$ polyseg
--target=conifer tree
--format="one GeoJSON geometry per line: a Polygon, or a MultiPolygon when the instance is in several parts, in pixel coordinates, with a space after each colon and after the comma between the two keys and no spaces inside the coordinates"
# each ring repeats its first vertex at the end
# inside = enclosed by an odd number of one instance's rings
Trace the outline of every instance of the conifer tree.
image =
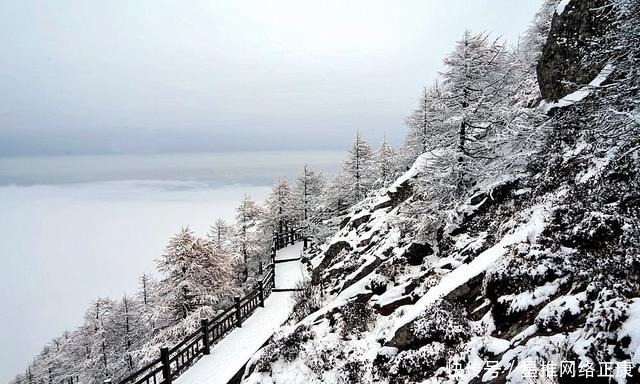
{"type": "Polygon", "coordinates": [[[393,181],[396,175],[397,163],[397,156],[392,146],[386,142],[386,136],[376,155],[377,179],[377,185],[380,187],[386,187],[393,181]]]}
{"type": "Polygon", "coordinates": [[[491,136],[504,124],[495,106],[505,99],[509,77],[505,69],[505,48],[498,40],[490,41],[487,34],[472,35],[469,31],[465,31],[461,40],[457,42],[455,50],[444,59],[446,68],[443,74],[444,96],[448,124],[454,128],[456,133],[456,144],[445,142],[455,154],[458,175],[456,182],[458,189],[463,188],[474,171],[474,166],[492,157],[491,146],[487,144],[491,136]]]}
{"type": "Polygon", "coordinates": [[[286,179],[282,178],[277,181],[272,190],[266,202],[266,213],[273,229],[279,232],[285,231],[292,223],[294,216],[294,209],[291,200],[291,189],[286,179]]]}
{"type": "Polygon", "coordinates": [[[113,300],[108,298],[99,298],[89,307],[85,314],[84,330],[88,343],[87,348],[88,356],[83,365],[81,380],[82,382],[98,383],[110,378],[113,373],[115,358],[115,349],[110,336],[110,331],[108,325],[111,320],[115,304],[113,300]]]}
{"type": "Polygon", "coordinates": [[[227,252],[229,252],[230,248],[231,235],[232,229],[230,225],[223,219],[217,219],[214,224],[210,229],[208,236],[209,239],[221,248],[227,252]]]}
{"type": "Polygon", "coordinates": [[[442,146],[443,140],[443,136],[450,136],[450,128],[444,123],[447,117],[444,96],[443,98],[442,87],[437,80],[431,87],[425,87],[420,97],[418,107],[414,111],[407,119],[406,150],[404,154],[403,165],[409,167],[418,156],[426,152],[442,146]]]}
{"type": "Polygon", "coordinates": [[[375,182],[375,165],[374,152],[366,140],[361,137],[358,133],[348,156],[343,165],[343,173],[346,177],[345,184],[341,186],[348,191],[348,205],[350,206],[363,199],[368,192],[372,189],[375,182]]]}
{"type": "Polygon", "coordinates": [[[237,207],[233,242],[234,253],[241,262],[242,270],[241,280],[246,281],[249,276],[249,264],[256,264],[267,251],[270,234],[265,234],[263,230],[260,226],[264,213],[260,206],[249,196],[245,195],[239,206],[237,207]]]}
{"type": "Polygon", "coordinates": [[[352,187],[349,183],[349,178],[343,170],[339,170],[336,174],[327,184],[323,194],[324,204],[327,208],[330,216],[339,216],[345,213],[345,212],[349,207],[352,200],[351,187],[352,187]]]}
{"type": "Polygon", "coordinates": [[[181,328],[170,333],[167,337],[179,336],[183,329],[189,330],[195,326],[200,319],[213,315],[213,308],[216,304],[234,291],[232,281],[232,273],[233,269],[231,257],[213,242],[198,238],[194,234],[189,228],[184,228],[171,239],[162,258],[158,262],[158,269],[164,274],[163,278],[159,283],[158,301],[156,305],[164,316],[164,326],[173,326],[190,317],[189,321],[181,328]]]}
{"type": "Polygon", "coordinates": [[[298,177],[292,191],[292,201],[291,205],[294,211],[294,216],[300,224],[305,235],[310,236],[314,231],[314,227],[318,224],[321,219],[319,216],[322,208],[322,198],[325,181],[322,173],[305,164],[301,173],[298,177]]]}
{"type": "Polygon", "coordinates": [[[135,368],[137,361],[134,357],[135,353],[150,336],[150,329],[146,327],[143,317],[144,304],[134,298],[130,297],[125,294],[115,306],[113,315],[109,326],[111,335],[114,341],[116,347],[118,360],[116,366],[114,377],[122,377],[135,368]]]}

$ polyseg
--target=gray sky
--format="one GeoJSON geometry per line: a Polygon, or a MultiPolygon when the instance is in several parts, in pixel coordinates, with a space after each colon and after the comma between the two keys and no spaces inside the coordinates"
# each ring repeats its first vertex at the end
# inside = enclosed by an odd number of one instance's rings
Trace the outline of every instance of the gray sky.
{"type": "Polygon", "coordinates": [[[357,128],[377,144],[385,131],[395,144],[402,142],[405,116],[412,110],[422,86],[434,79],[444,57],[467,27],[474,31],[491,31],[513,43],[526,27],[541,0],[445,1],[256,1],[72,0],[66,1],[0,0],[0,156],[41,154],[133,152],[176,152],[297,148],[302,149],[346,148],[357,128]]]}

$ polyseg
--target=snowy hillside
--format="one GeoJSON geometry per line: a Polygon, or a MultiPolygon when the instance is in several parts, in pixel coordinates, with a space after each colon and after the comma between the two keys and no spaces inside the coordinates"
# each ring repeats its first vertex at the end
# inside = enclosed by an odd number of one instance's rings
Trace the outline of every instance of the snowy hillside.
{"type": "Polygon", "coordinates": [[[306,300],[319,304],[299,318],[294,318],[255,356],[245,373],[244,383],[403,383],[434,382],[467,383],[492,382],[570,383],[597,382],[637,383],[640,379],[640,256],[639,181],[638,48],[640,7],[636,1],[579,1],[545,2],[553,18],[537,69],[541,96],[527,107],[547,115],[523,118],[545,129],[534,152],[516,149],[527,156],[513,157],[508,167],[495,157],[475,170],[486,172],[461,194],[453,189],[436,204],[431,190],[442,184],[443,176],[434,173],[445,156],[446,148],[422,154],[403,176],[351,207],[334,235],[307,257],[312,277],[306,300]],[[588,33],[581,29],[587,22],[592,24],[588,33]]]}
{"type": "Polygon", "coordinates": [[[376,150],[358,132],[339,172],[328,177],[306,164],[293,184],[279,178],[264,203],[244,195],[232,224],[218,219],[204,238],[185,227],[172,238],[157,262],[157,274],[141,276],[139,292],[117,299],[101,298],[89,305],[82,324],[49,342],[12,384],[52,383],[121,384],[237,382],[252,384],[439,383],[640,383],[640,0],[545,0],[516,45],[510,45],[488,33],[465,31],[443,62],[443,70],[421,93],[416,107],[408,117],[405,143],[395,150],[385,139],[376,150]],[[265,268],[274,266],[275,292],[264,303],[265,268]],[[299,237],[303,243],[283,248],[299,237]]]}

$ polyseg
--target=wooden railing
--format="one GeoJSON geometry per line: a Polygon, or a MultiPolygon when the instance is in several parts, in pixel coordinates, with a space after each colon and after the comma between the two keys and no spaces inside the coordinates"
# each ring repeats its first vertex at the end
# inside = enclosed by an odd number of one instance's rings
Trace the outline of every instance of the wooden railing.
{"type": "MultiPolygon", "coordinates": [[[[235,328],[242,326],[243,321],[249,317],[259,307],[264,307],[265,300],[272,292],[275,287],[275,259],[276,251],[294,243],[302,237],[297,230],[289,230],[274,234],[271,249],[271,262],[264,272],[260,267],[263,276],[256,287],[243,297],[236,297],[234,305],[211,320],[202,320],[201,327],[172,348],[160,347],[160,356],[120,381],[119,384],[169,384],[192,365],[196,359],[204,355],[209,355],[211,347],[235,328]]],[[[112,383],[108,379],[105,383],[112,383]]]]}

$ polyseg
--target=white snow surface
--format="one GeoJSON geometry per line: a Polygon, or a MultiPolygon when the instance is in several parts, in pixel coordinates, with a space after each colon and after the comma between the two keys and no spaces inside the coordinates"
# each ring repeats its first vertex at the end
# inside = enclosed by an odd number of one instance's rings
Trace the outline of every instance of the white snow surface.
{"type": "Polygon", "coordinates": [[[564,13],[566,7],[570,2],[572,0],[561,0],[558,4],[555,11],[556,14],[561,15],[564,13]]]}
{"type": "Polygon", "coordinates": [[[628,349],[630,351],[635,351],[631,357],[631,361],[635,364],[640,364],[640,299],[636,298],[629,307],[628,312],[629,317],[622,326],[618,337],[629,336],[631,339],[628,349]]]}
{"type": "Polygon", "coordinates": [[[420,154],[413,164],[410,169],[397,179],[388,189],[389,192],[396,192],[398,187],[399,187],[409,180],[414,178],[421,172],[440,157],[442,153],[441,149],[420,154]]]}
{"type": "MultiPolygon", "coordinates": [[[[225,384],[236,374],[287,319],[291,312],[293,304],[292,292],[273,292],[265,301],[265,308],[259,308],[243,323],[241,328],[235,329],[211,348],[211,354],[202,358],[173,382],[177,384],[225,384]]],[[[305,277],[304,269],[299,259],[289,262],[276,264],[276,288],[292,288],[305,277]]],[[[302,251],[302,241],[276,252],[276,260],[299,258],[302,251]]]]}

